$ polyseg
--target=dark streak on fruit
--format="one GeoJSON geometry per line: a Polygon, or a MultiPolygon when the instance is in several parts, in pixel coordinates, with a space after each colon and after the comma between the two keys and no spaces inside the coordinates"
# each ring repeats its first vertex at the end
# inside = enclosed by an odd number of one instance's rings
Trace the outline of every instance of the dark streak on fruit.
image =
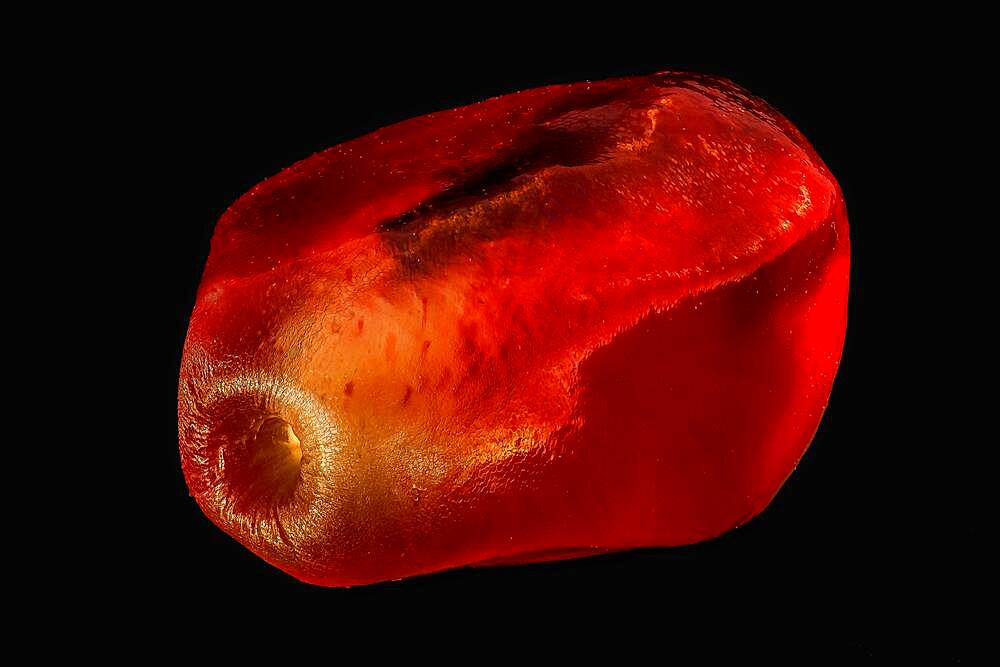
{"type": "Polygon", "coordinates": [[[380,222],[376,227],[387,247],[397,255],[402,271],[409,276],[431,270],[431,264],[448,260],[469,244],[502,237],[512,231],[515,221],[501,218],[486,226],[471,224],[450,225],[440,228],[433,225],[434,221],[457,214],[483,201],[513,190],[528,177],[553,166],[575,167],[600,163],[606,159],[614,148],[616,139],[610,125],[560,123],[559,118],[564,114],[592,109],[606,99],[598,99],[596,104],[549,109],[544,117],[553,121],[528,128],[494,159],[459,172],[444,174],[444,180],[452,184],[405,212],[380,222]]]}

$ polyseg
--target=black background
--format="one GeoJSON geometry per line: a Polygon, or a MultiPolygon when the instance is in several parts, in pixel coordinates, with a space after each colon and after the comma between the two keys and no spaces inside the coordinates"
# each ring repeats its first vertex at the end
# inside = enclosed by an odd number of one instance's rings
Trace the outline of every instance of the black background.
{"type": "MultiPolygon", "coordinates": [[[[643,54],[558,48],[543,52],[467,51],[429,55],[416,47],[381,58],[311,50],[304,68],[295,52],[288,58],[220,52],[209,58],[165,57],[143,69],[140,80],[121,78],[125,93],[112,118],[128,142],[120,166],[136,202],[128,219],[111,231],[122,252],[106,270],[125,323],[114,332],[117,355],[128,360],[112,379],[129,404],[121,426],[141,435],[121,494],[108,501],[118,547],[107,554],[111,582],[131,591],[133,609],[184,603],[196,617],[200,608],[222,605],[250,616],[282,608],[300,621],[321,610],[325,618],[383,623],[386,614],[418,619],[458,613],[476,619],[499,611],[514,631],[527,613],[551,622],[579,613],[596,620],[641,614],[662,640],[678,640],[694,628],[709,637],[752,626],[761,641],[782,643],[805,628],[823,633],[813,649],[841,649],[860,656],[883,655],[901,648],[934,644],[952,658],[965,653],[965,643],[935,619],[962,616],[968,583],[952,557],[974,537],[970,522],[952,510],[957,486],[952,464],[932,453],[939,436],[911,370],[915,359],[937,371],[938,360],[922,351],[934,323],[909,330],[933,279],[912,269],[915,239],[936,222],[937,205],[929,195],[942,181],[927,162],[929,112],[915,112],[915,101],[940,94],[943,71],[895,49],[837,57],[813,48],[761,59],[684,60],[655,48],[643,54]],[[255,557],[205,519],[186,490],[177,455],[176,384],[183,339],[214,223],[229,204],[254,184],[314,152],[398,120],[537,85],[651,72],[668,68],[725,75],[773,104],[804,132],[839,180],[848,204],[853,252],[849,326],[843,360],[826,415],[802,463],[764,514],[719,539],[689,547],[643,550],[574,561],[490,569],[469,569],[348,590],[315,588],[298,582],[255,557]],[[918,632],[910,621],[934,619],[918,632]]],[[[939,301],[939,317],[955,306],[939,301]]]]}

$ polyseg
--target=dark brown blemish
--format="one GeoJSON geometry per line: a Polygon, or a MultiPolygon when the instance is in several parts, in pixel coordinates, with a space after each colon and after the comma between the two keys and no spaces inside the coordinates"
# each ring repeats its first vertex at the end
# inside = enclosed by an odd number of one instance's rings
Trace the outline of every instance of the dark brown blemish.
{"type": "Polygon", "coordinates": [[[525,129],[509,148],[494,159],[444,176],[451,185],[397,216],[383,220],[377,227],[378,232],[395,232],[419,226],[435,215],[446,214],[487,197],[507,191],[516,186],[515,179],[533,174],[553,166],[573,167],[596,163],[604,159],[613,144],[614,136],[609,127],[585,127],[573,128],[534,126],[525,129]]]}
{"type": "Polygon", "coordinates": [[[412,386],[407,385],[402,401],[402,406],[406,406],[409,402],[411,398],[412,394],[412,386]]]}
{"type": "Polygon", "coordinates": [[[476,376],[482,368],[484,364],[484,355],[478,351],[473,354],[466,371],[466,377],[470,378],[476,376]]]}
{"type": "Polygon", "coordinates": [[[478,347],[476,342],[477,334],[477,327],[475,323],[463,324],[465,323],[459,323],[459,327],[460,335],[462,339],[464,347],[467,353],[471,355],[476,353],[478,347]]]}
{"type": "MultiPolygon", "coordinates": [[[[570,168],[598,164],[607,160],[616,150],[617,135],[615,122],[586,122],[556,116],[552,121],[526,128],[492,159],[460,169],[437,174],[448,186],[410,209],[380,222],[376,227],[384,244],[397,258],[402,272],[410,276],[431,271],[434,265],[451,260],[456,254],[469,252],[470,248],[483,241],[500,238],[510,234],[521,218],[506,216],[488,218],[458,216],[462,226],[433,227],[434,221],[461,212],[480,202],[511,192],[544,170],[557,166],[570,168]]],[[[573,109],[559,110],[562,114],[584,110],[575,104],[573,109]]],[[[600,106],[585,104],[585,108],[600,106]]]]}
{"type": "Polygon", "coordinates": [[[354,389],[354,381],[350,381],[345,384],[344,390],[344,394],[350,397],[353,393],[354,389]]]}
{"type": "Polygon", "coordinates": [[[402,214],[382,221],[376,229],[383,232],[396,230],[422,218],[436,209],[453,209],[467,203],[469,199],[504,191],[512,187],[511,181],[520,176],[529,175],[551,166],[581,166],[601,161],[610,153],[617,138],[612,123],[571,123],[567,114],[578,114],[610,105],[621,100],[623,91],[618,85],[600,88],[579,90],[564,99],[555,101],[539,111],[533,122],[513,137],[507,148],[489,159],[448,175],[451,186],[432,196],[402,214]]]}
{"type": "Polygon", "coordinates": [[[364,326],[364,320],[362,319],[358,319],[357,322],[357,330],[359,334],[362,333],[364,326]]]}

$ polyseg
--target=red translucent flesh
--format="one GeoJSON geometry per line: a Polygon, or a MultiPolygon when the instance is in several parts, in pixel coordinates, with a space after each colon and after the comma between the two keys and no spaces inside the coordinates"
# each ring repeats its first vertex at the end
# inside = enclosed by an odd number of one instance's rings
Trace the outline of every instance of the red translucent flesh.
{"type": "Polygon", "coordinates": [[[817,428],[839,361],[846,321],[849,256],[847,219],[838,185],[808,143],[776,111],[727,82],[705,76],[664,75],[542,88],[407,121],[317,154],[257,186],[225,213],[218,226],[184,350],[179,405],[182,462],[191,491],[211,519],[262,557],[301,579],[334,586],[366,583],[477,563],[529,561],[641,546],[691,543],[720,534],[760,512],[792,470],[817,428]],[[289,453],[285,427],[301,445],[301,459],[289,453]]]}

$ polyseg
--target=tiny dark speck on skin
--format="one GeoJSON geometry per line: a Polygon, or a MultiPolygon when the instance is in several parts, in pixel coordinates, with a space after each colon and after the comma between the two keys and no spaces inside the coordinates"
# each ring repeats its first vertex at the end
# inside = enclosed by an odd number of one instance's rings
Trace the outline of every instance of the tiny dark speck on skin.
{"type": "Polygon", "coordinates": [[[359,334],[362,333],[364,326],[364,320],[362,319],[358,319],[357,324],[357,329],[359,334]]]}
{"type": "Polygon", "coordinates": [[[346,383],[344,390],[345,395],[350,396],[353,394],[354,386],[353,380],[346,383]]]}
{"type": "Polygon", "coordinates": [[[406,406],[410,400],[412,393],[412,386],[407,385],[402,401],[402,406],[406,406]]]}

